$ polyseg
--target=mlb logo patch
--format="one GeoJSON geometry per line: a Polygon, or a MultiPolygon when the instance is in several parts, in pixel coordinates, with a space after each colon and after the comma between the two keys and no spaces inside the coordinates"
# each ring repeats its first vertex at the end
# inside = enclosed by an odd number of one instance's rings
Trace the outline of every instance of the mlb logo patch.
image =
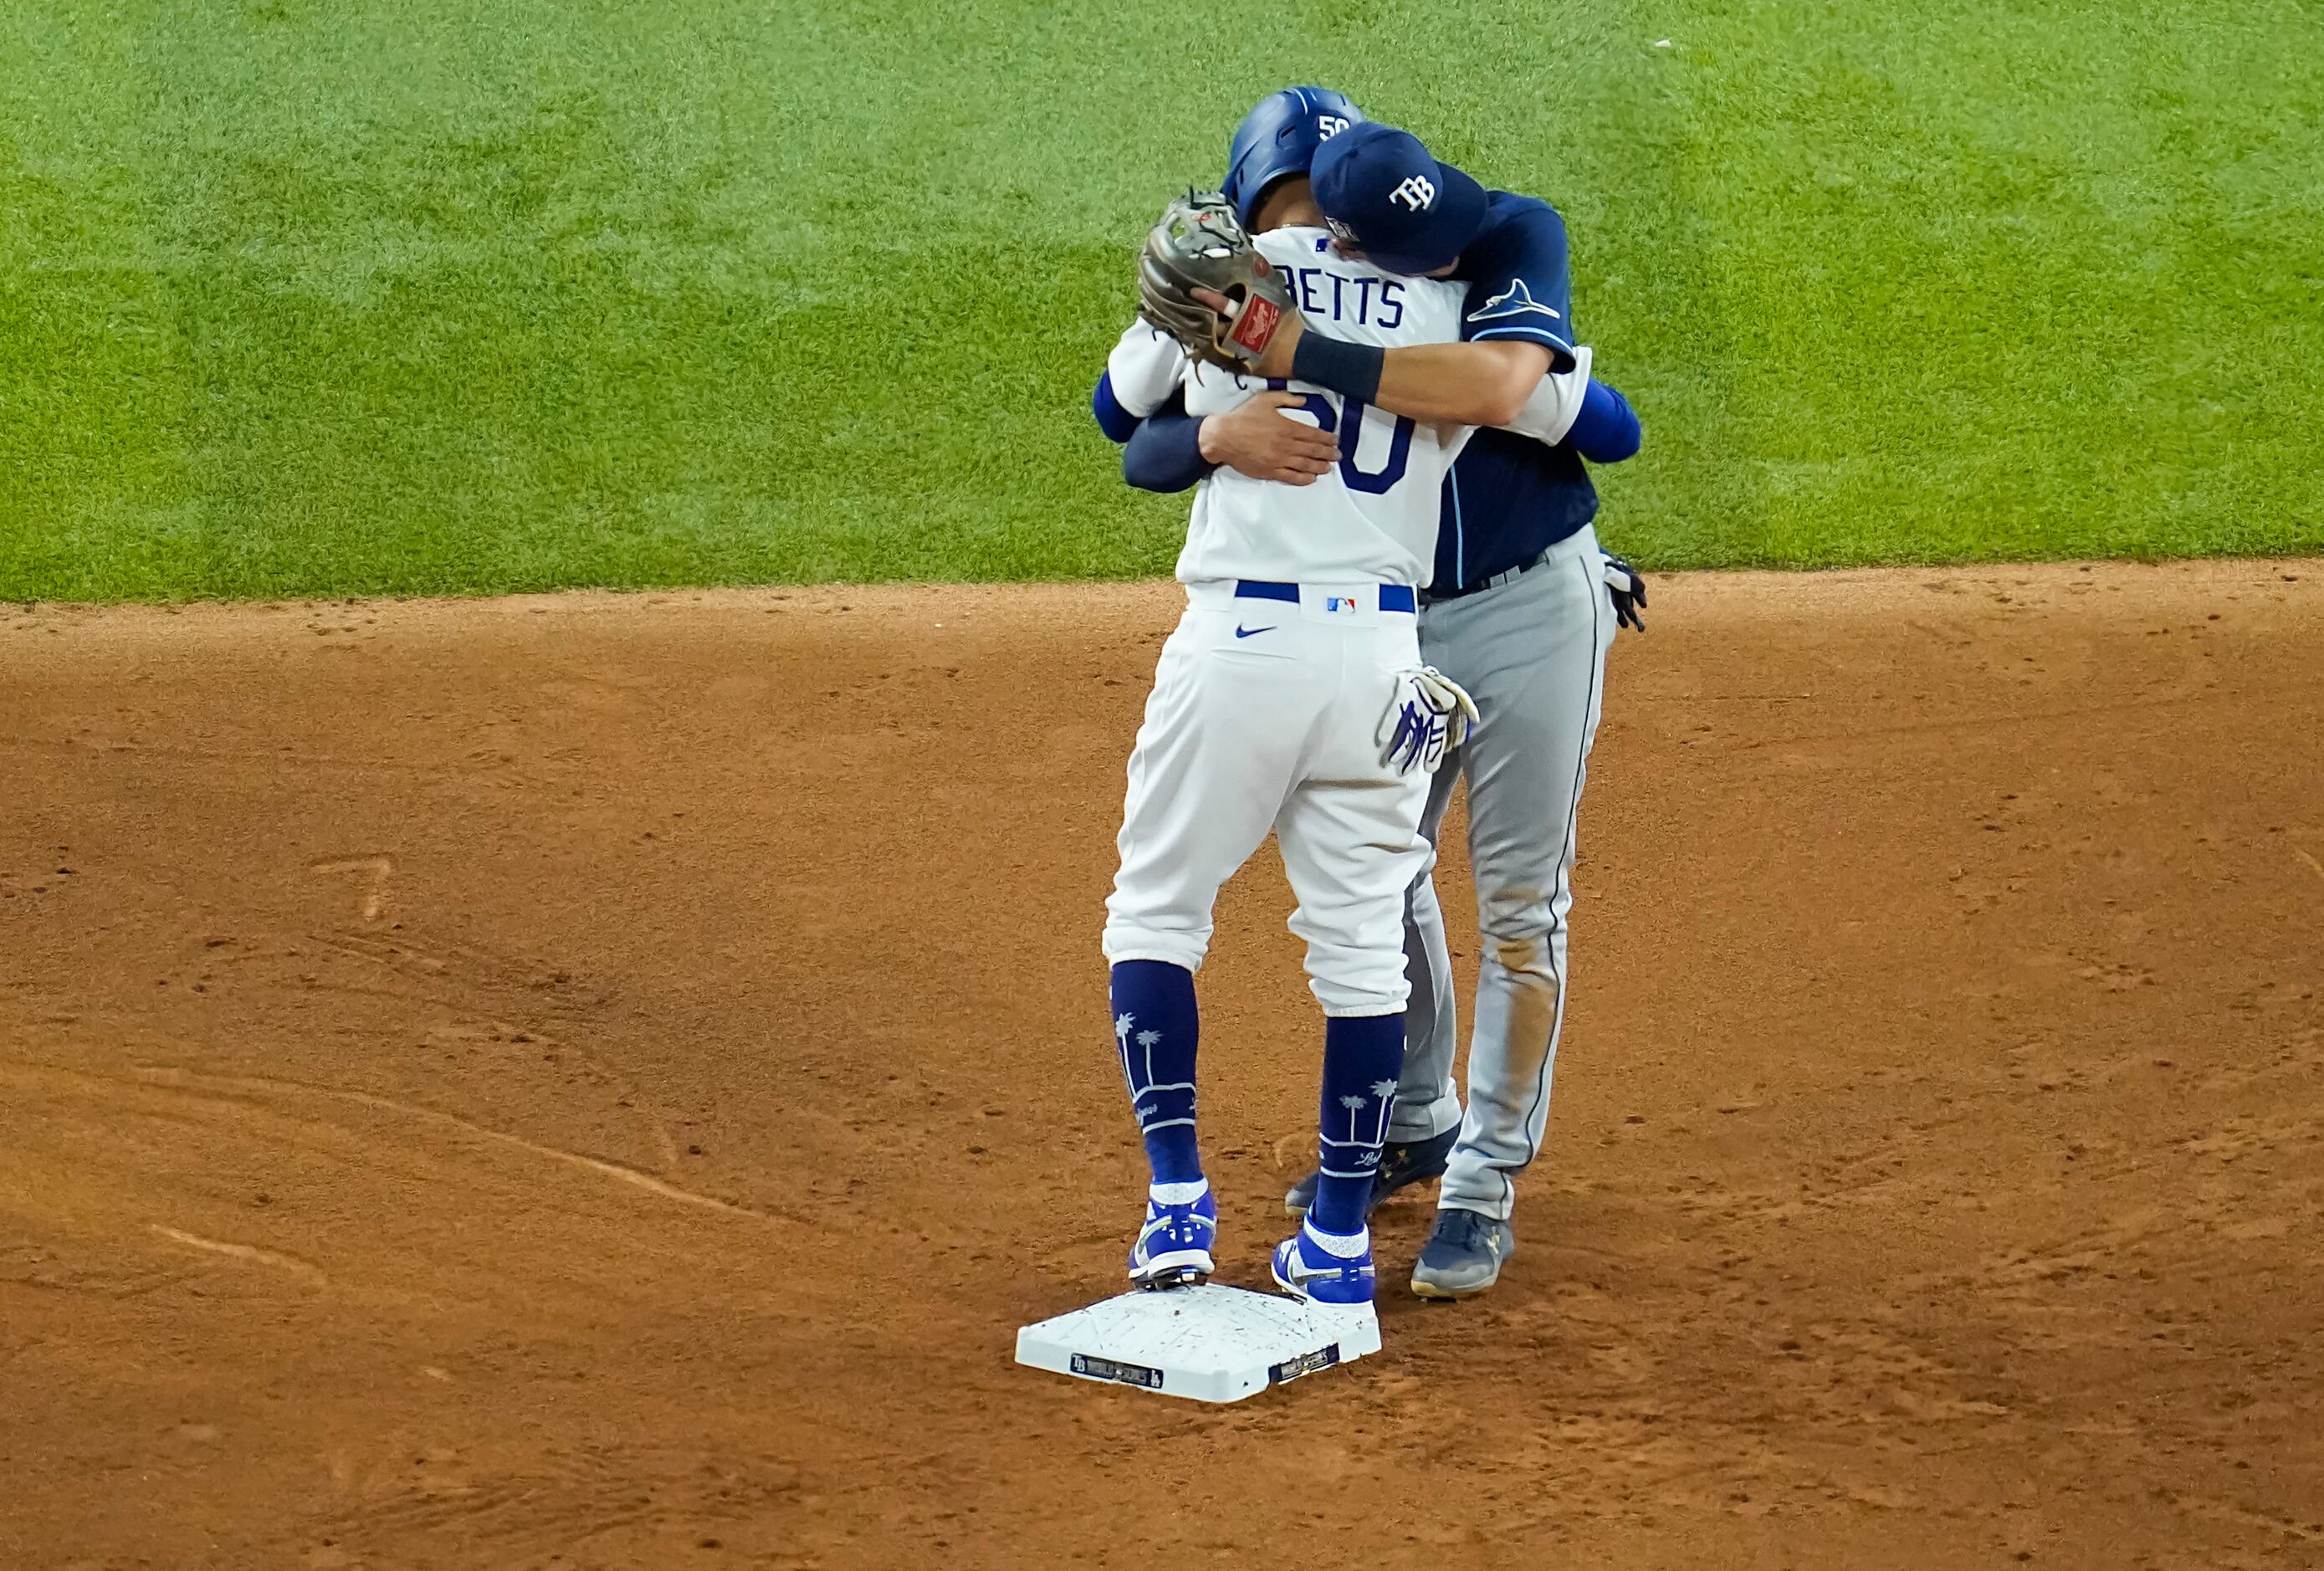
{"type": "Polygon", "coordinates": [[[1326,613],[1330,615],[1355,615],[1360,609],[1359,603],[1353,596],[1333,595],[1325,596],[1323,604],[1326,613]]]}

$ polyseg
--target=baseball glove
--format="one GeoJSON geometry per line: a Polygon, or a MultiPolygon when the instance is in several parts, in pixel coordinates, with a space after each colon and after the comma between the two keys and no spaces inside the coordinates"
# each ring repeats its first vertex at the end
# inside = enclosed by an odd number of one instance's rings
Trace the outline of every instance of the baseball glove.
{"type": "Polygon", "coordinates": [[[1218,192],[1188,193],[1172,200],[1142,245],[1139,263],[1139,315],[1158,330],[1176,339],[1190,356],[1239,374],[1250,372],[1259,359],[1290,305],[1289,295],[1277,272],[1257,249],[1227,199],[1218,192]],[[1231,316],[1194,297],[1196,288],[1214,291],[1234,302],[1231,316]]]}

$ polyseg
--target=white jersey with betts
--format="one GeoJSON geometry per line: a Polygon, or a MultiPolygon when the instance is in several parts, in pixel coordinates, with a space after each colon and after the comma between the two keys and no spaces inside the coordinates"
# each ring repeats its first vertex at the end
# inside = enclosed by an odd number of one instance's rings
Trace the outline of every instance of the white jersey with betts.
{"type": "MultiPolygon", "coordinates": [[[[1273,384],[1306,396],[1305,405],[1285,411],[1339,435],[1340,462],[1305,487],[1256,480],[1223,467],[1200,485],[1176,577],[1187,583],[1250,579],[1300,583],[1425,585],[1432,575],[1443,482],[1471,428],[1415,422],[1301,382],[1273,384]]],[[[1323,229],[1286,227],[1257,236],[1259,251],[1276,265],[1306,323],[1338,338],[1387,348],[1458,341],[1466,285],[1394,275],[1335,252],[1323,229]]],[[[1187,360],[1176,342],[1139,320],[1126,332],[1108,362],[1115,396],[1135,416],[1150,415],[1183,383],[1187,412],[1199,417],[1225,412],[1268,388],[1269,383],[1187,360]]]]}

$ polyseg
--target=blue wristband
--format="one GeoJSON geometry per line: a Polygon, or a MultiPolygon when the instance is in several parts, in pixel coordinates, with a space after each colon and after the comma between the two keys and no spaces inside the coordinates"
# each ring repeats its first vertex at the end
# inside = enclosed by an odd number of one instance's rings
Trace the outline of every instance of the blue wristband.
{"type": "Polygon", "coordinates": [[[1303,332],[1295,352],[1292,378],[1339,393],[1344,396],[1369,403],[1375,401],[1384,365],[1385,350],[1378,347],[1356,344],[1327,337],[1310,328],[1303,332]]]}

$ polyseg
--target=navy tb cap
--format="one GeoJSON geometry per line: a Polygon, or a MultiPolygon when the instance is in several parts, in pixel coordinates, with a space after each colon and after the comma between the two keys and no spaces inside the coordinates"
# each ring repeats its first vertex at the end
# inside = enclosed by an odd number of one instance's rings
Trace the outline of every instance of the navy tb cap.
{"type": "Polygon", "coordinates": [[[1486,220],[1487,200],[1483,189],[1465,172],[1434,160],[1416,136],[1380,122],[1359,122],[1323,142],[1316,151],[1312,167],[1313,194],[1334,236],[1376,264],[1395,273],[1426,274],[1452,263],[1478,235],[1486,220]]]}

